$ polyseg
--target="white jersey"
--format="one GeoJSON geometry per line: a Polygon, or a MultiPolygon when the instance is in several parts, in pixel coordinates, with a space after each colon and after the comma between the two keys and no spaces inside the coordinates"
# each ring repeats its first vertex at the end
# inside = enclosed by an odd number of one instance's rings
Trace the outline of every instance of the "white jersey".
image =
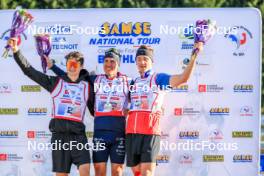
{"type": "Polygon", "coordinates": [[[89,90],[90,88],[88,83],[83,81],[81,81],[78,83],[69,83],[61,79],[60,79],[57,85],[51,94],[52,95],[53,103],[53,117],[56,118],[69,120],[81,122],[82,121],[85,114],[86,107],[89,94],[89,90]]]}
{"type": "Polygon", "coordinates": [[[128,100],[128,91],[129,93],[128,86],[128,80],[127,76],[123,75],[119,75],[112,80],[107,78],[106,75],[98,75],[95,81],[95,116],[124,116],[124,110],[127,106],[128,100]]]}
{"type": "Polygon", "coordinates": [[[143,78],[139,77],[135,79],[134,84],[134,88],[130,95],[131,97],[131,105],[130,110],[131,112],[136,111],[142,111],[155,113],[156,112],[161,112],[162,110],[162,106],[165,93],[165,92],[160,89],[156,83],[156,73],[154,73],[148,76],[149,77],[143,78]]]}

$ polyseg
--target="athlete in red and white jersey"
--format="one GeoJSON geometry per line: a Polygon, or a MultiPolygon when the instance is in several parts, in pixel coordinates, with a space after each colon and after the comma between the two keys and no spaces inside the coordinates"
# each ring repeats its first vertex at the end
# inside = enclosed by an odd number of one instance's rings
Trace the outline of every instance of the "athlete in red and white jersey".
{"type": "Polygon", "coordinates": [[[154,174],[156,158],[160,147],[160,136],[161,132],[160,127],[160,120],[162,112],[162,106],[164,98],[164,90],[170,87],[175,88],[184,83],[188,80],[194,67],[197,55],[203,48],[203,42],[199,42],[195,44],[194,51],[191,56],[190,62],[182,74],[178,75],[170,75],[163,73],[156,73],[152,70],[153,60],[153,49],[143,45],[138,48],[136,55],[136,63],[140,76],[134,80],[133,90],[130,93],[131,105],[127,119],[126,134],[126,144],[127,162],[127,166],[131,167],[135,176],[151,176],[154,174]]]}

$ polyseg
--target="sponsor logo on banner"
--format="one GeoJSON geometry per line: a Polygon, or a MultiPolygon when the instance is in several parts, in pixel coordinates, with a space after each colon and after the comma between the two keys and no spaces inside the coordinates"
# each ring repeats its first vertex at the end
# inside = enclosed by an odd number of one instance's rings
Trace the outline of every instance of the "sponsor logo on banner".
{"type": "Polygon", "coordinates": [[[174,115],[176,116],[189,115],[187,116],[195,115],[199,115],[201,113],[200,110],[193,108],[189,107],[191,108],[186,107],[188,108],[178,108],[178,107],[174,109],[174,115]]]}
{"type": "Polygon", "coordinates": [[[183,59],[181,63],[181,67],[183,71],[188,65],[190,61],[191,60],[187,57],[183,59]]]}
{"type": "MultiPolygon", "coordinates": [[[[210,66],[211,62],[210,59],[206,59],[206,61],[203,57],[203,60],[196,60],[196,67],[201,67],[201,68],[206,66],[210,66]]],[[[190,58],[186,57],[184,57],[180,62],[180,66],[183,72],[185,69],[188,65],[190,61],[190,58]]]]}
{"type": "Polygon", "coordinates": [[[72,22],[62,21],[53,22],[43,22],[35,23],[37,27],[41,29],[46,33],[50,34],[51,36],[51,45],[53,54],[60,54],[64,55],[72,51],[80,50],[80,41],[81,34],[76,33],[81,29],[81,22],[71,21],[72,22]]]}
{"type": "Polygon", "coordinates": [[[131,36],[135,37],[140,36],[150,36],[151,34],[151,23],[149,22],[138,22],[132,23],[134,22],[130,22],[124,23],[126,22],[117,23],[113,23],[105,22],[101,25],[101,29],[103,29],[100,31],[99,36],[104,37],[115,36],[126,37],[131,36]]]}
{"type": "Polygon", "coordinates": [[[2,131],[0,131],[0,138],[18,138],[18,131],[16,130],[12,131],[6,130],[2,131]]]}
{"type": "Polygon", "coordinates": [[[177,116],[182,116],[182,108],[175,108],[174,111],[174,115],[177,116]]]}
{"type": "Polygon", "coordinates": [[[18,155],[19,154],[14,154],[0,153],[0,161],[20,161],[24,158],[23,157],[18,155]]]}
{"type": "Polygon", "coordinates": [[[253,39],[253,35],[252,34],[246,27],[242,26],[233,26],[230,31],[226,31],[226,33],[224,37],[228,39],[233,45],[233,55],[236,56],[244,56],[248,47],[249,47],[252,39],[253,39]]]}
{"type": "Polygon", "coordinates": [[[253,92],[253,85],[251,84],[235,84],[233,88],[234,92],[253,92]]]}
{"type": "Polygon", "coordinates": [[[201,92],[206,92],[207,91],[206,86],[207,85],[198,85],[198,91],[201,92]]]}
{"type": "Polygon", "coordinates": [[[199,85],[198,86],[198,92],[202,93],[203,92],[221,92],[225,89],[221,86],[219,86],[216,84],[209,85],[201,84],[199,85]]]}
{"type": "Polygon", "coordinates": [[[18,108],[0,108],[0,115],[17,115],[18,113],[18,108]]]}
{"type": "Polygon", "coordinates": [[[169,163],[169,156],[167,155],[158,155],[156,158],[156,163],[160,164],[163,163],[169,163]]]}
{"type": "Polygon", "coordinates": [[[192,164],[193,160],[193,159],[192,155],[188,154],[184,153],[186,154],[180,155],[179,159],[179,163],[182,164],[192,164]]]}
{"type": "Polygon", "coordinates": [[[45,26],[45,33],[53,34],[62,35],[73,35],[72,27],[71,25],[67,25],[55,24],[56,25],[51,25],[45,26]]]}
{"type": "Polygon", "coordinates": [[[224,155],[203,155],[203,162],[224,162],[224,155]]]}
{"type": "Polygon", "coordinates": [[[183,115],[199,115],[201,113],[200,110],[198,110],[194,108],[183,108],[183,115]]]}
{"type": "Polygon", "coordinates": [[[86,134],[87,138],[93,138],[94,133],[92,132],[94,131],[86,131],[86,134]]]}
{"type": "Polygon", "coordinates": [[[7,154],[0,153],[0,161],[6,161],[7,159],[7,154]]]}
{"type": "Polygon", "coordinates": [[[78,44],[76,43],[69,43],[68,44],[67,39],[66,37],[56,36],[58,37],[54,37],[52,40],[52,42],[56,43],[57,44],[52,44],[52,49],[57,50],[77,50],[78,46],[78,44]]]}
{"type": "Polygon", "coordinates": [[[181,31],[180,35],[179,33],[179,38],[181,42],[181,50],[192,50],[194,46],[194,42],[193,44],[194,39],[193,28],[194,28],[193,25],[189,25],[188,28],[184,28],[184,31],[181,31]]]}
{"type": "Polygon", "coordinates": [[[218,141],[223,139],[223,135],[222,131],[218,129],[213,129],[215,130],[210,131],[209,135],[209,139],[213,141],[218,141]]]}
{"type": "Polygon", "coordinates": [[[253,116],[253,108],[250,106],[243,106],[242,108],[241,106],[240,112],[240,116],[253,116]]]}
{"type": "Polygon", "coordinates": [[[230,109],[227,107],[221,108],[223,107],[218,107],[214,108],[211,108],[209,113],[210,113],[211,116],[223,115],[228,116],[230,112],[230,109]]]}
{"type": "Polygon", "coordinates": [[[234,155],[233,158],[233,162],[237,163],[240,162],[252,162],[252,155],[234,155]]]}
{"type": "Polygon", "coordinates": [[[180,85],[179,87],[175,88],[172,89],[172,92],[188,92],[188,85],[180,85]]]}
{"type": "MultiPolygon", "coordinates": [[[[121,55],[120,61],[123,63],[135,63],[136,61],[135,60],[135,56],[131,54],[130,55],[128,54],[123,54],[125,55],[121,55]]],[[[104,63],[104,55],[98,55],[98,63],[100,64],[104,63]]]]}
{"type": "Polygon", "coordinates": [[[166,132],[161,131],[161,139],[165,139],[169,138],[169,133],[164,133],[166,132]]]}
{"type": "MultiPolygon", "coordinates": [[[[159,45],[161,41],[161,38],[157,37],[152,37],[151,24],[150,22],[113,22],[115,23],[109,22],[105,22],[100,26],[100,30],[98,36],[96,37],[89,38],[88,43],[88,45],[98,46],[98,48],[101,48],[99,53],[103,53],[98,55],[98,63],[103,63],[104,60],[104,52],[102,52],[102,48],[116,47],[120,46],[123,47],[127,46],[132,47],[137,47],[141,45],[159,45]]],[[[121,63],[135,63],[135,58],[134,53],[136,52],[132,52],[126,49],[124,50],[121,49],[120,52],[122,56],[121,57],[121,63]]]]}
{"type": "Polygon", "coordinates": [[[46,139],[50,137],[51,137],[51,133],[46,131],[27,131],[27,138],[32,139],[46,139]]]}
{"type": "Polygon", "coordinates": [[[39,152],[34,152],[36,153],[33,153],[31,157],[31,161],[35,163],[44,163],[46,159],[45,158],[43,154],[39,152]]]}
{"type": "Polygon", "coordinates": [[[21,87],[21,91],[24,92],[41,92],[41,86],[37,85],[22,85],[21,87]]]}
{"type": "Polygon", "coordinates": [[[232,131],[232,137],[235,138],[252,138],[253,136],[253,131],[232,131]]]}
{"type": "Polygon", "coordinates": [[[180,131],[179,136],[180,139],[198,139],[199,137],[199,131],[180,131]]]}
{"type": "Polygon", "coordinates": [[[28,111],[28,115],[32,116],[33,115],[47,115],[47,108],[29,108],[28,111]]]}
{"type": "Polygon", "coordinates": [[[192,50],[194,46],[194,44],[190,42],[187,41],[187,40],[183,40],[185,41],[182,41],[181,48],[183,50],[192,50]]]}
{"type": "Polygon", "coordinates": [[[11,84],[5,83],[1,83],[0,86],[0,93],[4,93],[2,94],[7,93],[11,93],[12,91],[11,84]]]}

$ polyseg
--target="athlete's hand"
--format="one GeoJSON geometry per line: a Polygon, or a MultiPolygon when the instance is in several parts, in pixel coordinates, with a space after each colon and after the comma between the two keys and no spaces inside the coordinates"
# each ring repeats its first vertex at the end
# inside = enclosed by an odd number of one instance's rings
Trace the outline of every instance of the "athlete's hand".
{"type": "Polygon", "coordinates": [[[50,58],[44,55],[44,57],[46,60],[47,64],[47,68],[50,69],[53,65],[54,63],[52,59],[48,59],[50,58]]]}
{"type": "Polygon", "coordinates": [[[123,112],[125,117],[128,115],[129,111],[129,109],[125,109],[123,112]]]}
{"type": "Polygon", "coordinates": [[[198,54],[203,51],[203,44],[204,46],[203,42],[198,42],[194,44],[194,51],[197,47],[198,51],[198,54]]]}
{"type": "Polygon", "coordinates": [[[14,53],[15,53],[19,50],[18,45],[18,38],[10,38],[7,43],[11,48],[13,52],[14,53]]]}

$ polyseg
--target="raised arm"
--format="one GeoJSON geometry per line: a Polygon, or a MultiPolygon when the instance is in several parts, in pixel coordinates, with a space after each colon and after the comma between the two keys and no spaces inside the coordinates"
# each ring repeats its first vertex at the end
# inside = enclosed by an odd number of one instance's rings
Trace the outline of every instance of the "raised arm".
{"type": "Polygon", "coordinates": [[[61,76],[66,75],[66,73],[55,64],[54,60],[50,59],[49,58],[45,56],[46,62],[47,60],[47,65],[48,69],[51,69],[56,75],[61,76]]]}
{"type": "Polygon", "coordinates": [[[48,76],[32,67],[25,57],[22,54],[17,45],[17,39],[13,38],[9,40],[8,43],[10,45],[13,52],[13,55],[16,62],[23,72],[26,75],[31,79],[40,85],[48,91],[51,92],[54,88],[55,87],[58,80],[58,78],[56,77],[48,76]]]}
{"type": "Polygon", "coordinates": [[[194,69],[196,61],[198,54],[202,51],[203,47],[203,43],[201,42],[194,44],[194,51],[197,47],[198,51],[199,52],[192,52],[192,54],[190,58],[190,60],[187,66],[182,74],[176,75],[172,75],[169,80],[170,86],[174,88],[177,87],[182,84],[187,82],[190,77],[191,74],[194,69]]]}

